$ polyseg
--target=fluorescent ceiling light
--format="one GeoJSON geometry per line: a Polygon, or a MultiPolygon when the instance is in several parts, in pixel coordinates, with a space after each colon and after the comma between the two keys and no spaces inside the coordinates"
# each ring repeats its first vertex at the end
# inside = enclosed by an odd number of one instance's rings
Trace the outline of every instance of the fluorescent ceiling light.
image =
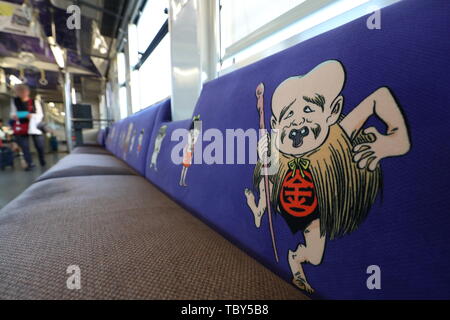
{"type": "Polygon", "coordinates": [[[54,37],[52,36],[48,36],[50,37],[47,37],[49,44],[50,45],[56,45],[56,41],[54,37]]]}
{"type": "Polygon", "coordinates": [[[10,75],[9,78],[10,84],[14,86],[20,84],[24,83],[18,78],[18,77],[14,75],[10,75]]]}
{"type": "Polygon", "coordinates": [[[71,89],[71,94],[72,104],[77,104],[77,99],[76,92],[74,88],[71,89]]]}
{"type": "Polygon", "coordinates": [[[65,65],[65,58],[64,51],[57,45],[51,45],[50,47],[56,61],[56,62],[61,69],[64,69],[65,65]]]}

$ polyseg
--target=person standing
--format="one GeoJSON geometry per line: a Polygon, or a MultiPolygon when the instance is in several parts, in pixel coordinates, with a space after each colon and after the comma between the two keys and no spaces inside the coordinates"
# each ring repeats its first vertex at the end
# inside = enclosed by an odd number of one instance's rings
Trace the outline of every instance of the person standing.
{"type": "Polygon", "coordinates": [[[11,118],[14,120],[15,124],[13,128],[16,141],[22,150],[27,166],[25,170],[28,171],[32,170],[35,166],[30,151],[30,147],[29,138],[31,137],[38,155],[39,161],[42,167],[46,166],[44,151],[44,137],[42,131],[38,129],[38,125],[42,122],[44,116],[41,103],[38,99],[32,99],[30,96],[30,88],[24,84],[14,86],[15,96],[11,101],[11,118]]]}
{"type": "Polygon", "coordinates": [[[0,119],[0,146],[1,148],[3,144],[3,140],[7,139],[6,138],[6,134],[3,130],[3,119],[0,119]]]}

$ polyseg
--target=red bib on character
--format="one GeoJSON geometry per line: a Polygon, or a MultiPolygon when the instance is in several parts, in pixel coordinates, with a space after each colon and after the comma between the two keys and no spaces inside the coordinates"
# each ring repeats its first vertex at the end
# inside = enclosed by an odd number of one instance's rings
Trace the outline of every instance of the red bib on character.
{"type": "Polygon", "coordinates": [[[316,192],[311,173],[306,169],[294,169],[294,171],[290,170],[289,169],[281,185],[279,196],[279,203],[282,211],[294,217],[299,218],[306,217],[312,214],[316,211],[318,203],[316,192]]]}

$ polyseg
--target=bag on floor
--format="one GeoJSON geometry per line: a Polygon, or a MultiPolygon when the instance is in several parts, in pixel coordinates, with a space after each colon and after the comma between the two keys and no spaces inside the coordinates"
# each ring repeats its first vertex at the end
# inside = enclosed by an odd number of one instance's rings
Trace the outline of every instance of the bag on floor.
{"type": "Polygon", "coordinates": [[[14,154],[12,150],[10,148],[6,147],[0,147],[0,169],[3,170],[7,167],[10,166],[13,168],[14,168],[14,154]]]}

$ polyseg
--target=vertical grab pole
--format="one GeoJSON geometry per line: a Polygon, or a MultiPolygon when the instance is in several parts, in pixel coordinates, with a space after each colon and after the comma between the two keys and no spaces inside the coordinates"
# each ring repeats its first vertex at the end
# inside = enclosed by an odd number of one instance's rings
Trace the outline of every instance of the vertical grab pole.
{"type": "Polygon", "coordinates": [[[63,71],[64,77],[64,89],[63,94],[65,109],[65,126],[67,145],[68,150],[69,154],[73,149],[72,132],[72,111],[71,90],[72,86],[71,81],[71,74],[66,70],[63,71]]]}
{"type": "MultiPolygon", "coordinates": [[[[272,216],[270,196],[267,162],[268,159],[263,159],[264,180],[265,186],[265,193],[268,213],[269,225],[274,253],[276,261],[279,262],[279,259],[276,244],[275,237],[272,220],[272,216]]],[[[259,114],[259,124],[260,130],[265,130],[264,107],[264,84],[260,83],[257,87],[256,91],[257,103],[257,107],[259,114]]]]}

